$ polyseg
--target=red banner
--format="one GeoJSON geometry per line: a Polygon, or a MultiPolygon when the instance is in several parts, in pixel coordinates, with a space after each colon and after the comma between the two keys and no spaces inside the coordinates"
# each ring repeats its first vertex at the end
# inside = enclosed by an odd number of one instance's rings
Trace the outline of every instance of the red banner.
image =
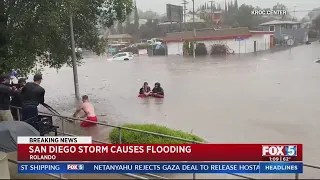
{"type": "Polygon", "coordinates": [[[87,144],[46,144],[42,145],[36,144],[18,144],[18,161],[302,161],[302,144],[295,144],[291,145],[285,144],[192,144],[188,145],[184,144],[168,145],[160,144],[162,145],[138,145],[126,144],[122,145],[87,144]]]}

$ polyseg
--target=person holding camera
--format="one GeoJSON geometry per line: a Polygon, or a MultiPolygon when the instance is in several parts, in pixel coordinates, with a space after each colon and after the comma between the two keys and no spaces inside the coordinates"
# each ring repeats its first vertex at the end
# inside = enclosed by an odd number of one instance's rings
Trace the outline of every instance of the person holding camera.
{"type": "Polygon", "coordinates": [[[13,117],[10,110],[10,97],[13,96],[16,90],[15,87],[10,87],[9,82],[10,84],[10,76],[6,75],[1,75],[0,78],[0,122],[3,121],[8,121],[13,120],[13,117]]]}
{"type": "Polygon", "coordinates": [[[21,78],[19,79],[18,80],[18,84],[16,84],[17,91],[13,96],[10,103],[11,106],[15,106],[12,108],[11,109],[11,113],[14,119],[17,120],[21,120],[22,118],[22,110],[16,107],[20,107],[21,108],[22,106],[21,91],[24,86],[25,86],[26,82],[26,78],[21,78]],[[18,112],[19,110],[19,114],[18,112]]]}
{"type": "Polygon", "coordinates": [[[38,120],[38,110],[37,106],[40,104],[44,104],[44,100],[45,90],[44,88],[40,86],[42,80],[42,76],[41,74],[37,74],[33,77],[34,82],[29,82],[23,87],[21,91],[22,105],[22,117],[23,121],[26,121],[33,122],[38,120]]]}

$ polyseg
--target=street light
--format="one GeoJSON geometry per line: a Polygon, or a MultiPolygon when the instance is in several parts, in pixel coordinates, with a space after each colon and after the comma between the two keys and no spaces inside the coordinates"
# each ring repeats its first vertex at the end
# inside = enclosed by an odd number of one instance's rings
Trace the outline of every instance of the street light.
{"type": "Polygon", "coordinates": [[[71,40],[72,56],[73,71],[74,81],[75,95],[78,100],[80,99],[79,90],[79,84],[78,80],[77,65],[76,59],[75,46],[74,34],[73,25],[73,17],[71,9],[70,11],[70,22],[69,20],[70,26],[70,32],[71,40]]]}

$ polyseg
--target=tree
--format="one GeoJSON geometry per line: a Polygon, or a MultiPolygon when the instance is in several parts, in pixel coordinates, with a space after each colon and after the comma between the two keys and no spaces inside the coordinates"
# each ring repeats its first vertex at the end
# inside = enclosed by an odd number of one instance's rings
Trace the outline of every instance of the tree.
{"type": "Polygon", "coordinates": [[[252,15],[251,12],[254,8],[254,7],[250,5],[242,4],[239,8],[237,15],[238,16],[235,16],[236,21],[237,25],[237,26],[244,27],[249,27],[247,28],[251,29],[256,25],[255,21],[256,21],[257,16],[252,15]]]}
{"type": "MultiPolygon", "coordinates": [[[[110,27],[116,21],[123,22],[128,14],[130,14],[132,9],[132,0],[61,0],[57,1],[41,0],[24,1],[12,0],[0,0],[1,7],[1,12],[0,17],[1,21],[0,36],[0,74],[9,72],[12,68],[19,69],[21,74],[30,72],[32,68],[39,64],[56,68],[60,68],[65,64],[72,65],[71,57],[72,53],[70,39],[70,25],[69,27],[70,14],[73,17],[74,31],[76,46],[94,51],[99,55],[105,51],[105,46],[106,42],[103,38],[99,38],[99,30],[101,26],[110,27]]],[[[80,63],[81,56],[78,53],[77,59],[80,63]]]]}
{"type": "Polygon", "coordinates": [[[227,6],[227,1],[225,0],[225,3],[224,12],[226,15],[228,11],[227,6]]]}
{"type": "Polygon", "coordinates": [[[238,4],[237,0],[235,0],[234,3],[234,9],[237,10],[238,10],[238,4]]]}
{"type": "Polygon", "coordinates": [[[234,12],[234,6],[232,1],[231,1],[229,6],[229,10],[230,12],[234,12]]]}
{"type": "Polygon", "coordinates": [[[218,3],[216,10],[220,11],[221,9],[220,3],[218,3]]]}
{"type": "MultiPolygon", "coordinates": [[[[273,6],[272,10],[286,10],[288,13],[288,9],[285,5],[278,3],[277,4],[273,6]]],[[[285,15],[280,15],[281,19],[284,20],[292,20],[292,19],[289,14],[289,13],[285,15]]]]}
{"type": "Polygon", "coordinates": [[[137,6],[135,1],[134,10],[134,24],[137,30],[138,28],[139,30],[139,16],[137,6]]]}
{"type": "Polygon", "coordinates": [[[144,39],[148,39],[157,37],[161,37],[165,34],[164,33],[162,29],[159,25],[159,19],[153,19],[155,20],[149,19],[148,19],[146,23],[147,24],[142,25],[140,29],[141,34],[141,38],[144,39]]]}
{"type": "Polygon", "coordinates": [[[109,28],[109,32],[112,34],[116,34],[117,31],[116,30],[114,26],[114,25],[109,28]]]}
{"type": "Polygon", "coordinates": [[[320,13],[312,22],[312,23],[318,31],[319,29],[320,31],[320,13]]]}
{"type": "Polygon", "coordinates": [[[126,23],[126,29],[130,26],[131,22],[130,24],[130,18],[131,17],[127,16],[126,23]]]}
{"type": "Polygon", "coordinates": [[[118,22],[117,27],[117,33],[119,34],[123,34],[124,33],[124,29],[122,23],[118,22]]]}
{"type": "Polygon", "coordinates": [[[139,18],[144,19],[150,19],[148,18],[154,19],[159,18],[159,16],[156,12],[150,11],[144,11],[146,12],[139,10],[138,9],[139,18]]]}

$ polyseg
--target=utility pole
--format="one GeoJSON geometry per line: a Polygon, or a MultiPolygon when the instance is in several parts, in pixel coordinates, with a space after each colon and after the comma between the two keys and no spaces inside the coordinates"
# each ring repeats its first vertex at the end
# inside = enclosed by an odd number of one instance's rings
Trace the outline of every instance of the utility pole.
{"type": "Polygon", "coordinates": [[[186,20],[187,10],[186,6],[189,2],[186,1],[188,0],[183,0],[183,2],[182,2],[184,10],[183,9],[184,18],[183,23],[184,21],[184,29],[186,32],[186,20]]]}
{"type": "Polygon", "coordinates": [[[297,6],[297,5],[292,6],[294,7],[293,14],[294,12],[292,20],[293,21],[295,17],[295,14],[296,10],[295,10],[297,6]]]}
{"type": "Polygon", "coordinates": [[[211,14],[210,19],[211,17],[212,27],[214,23],[213,22],[213,3],[214,5],[215,1],[209,1],[211,4],[211,14]]]}
{"type": "Polygon", "coordinates": [[[75,46],[74,34],[73,25],[73,15],[71,9],[70,12],[70,30],[71,42],[72,54],[73,70],[74,81],[75,95],[78,100],[80,99],[79,90],[79,84],[78,80],[77,65],[76,59],[75,46]]]}
{"type": "Polygon", "coordinates": [[[194,11],[195,7],[194,0],[192,0],[193,4],[193,58],[195,58],[195,54],[196,44],[195,42],[196,36],[195,21],[195,9],[194,11]]]}

